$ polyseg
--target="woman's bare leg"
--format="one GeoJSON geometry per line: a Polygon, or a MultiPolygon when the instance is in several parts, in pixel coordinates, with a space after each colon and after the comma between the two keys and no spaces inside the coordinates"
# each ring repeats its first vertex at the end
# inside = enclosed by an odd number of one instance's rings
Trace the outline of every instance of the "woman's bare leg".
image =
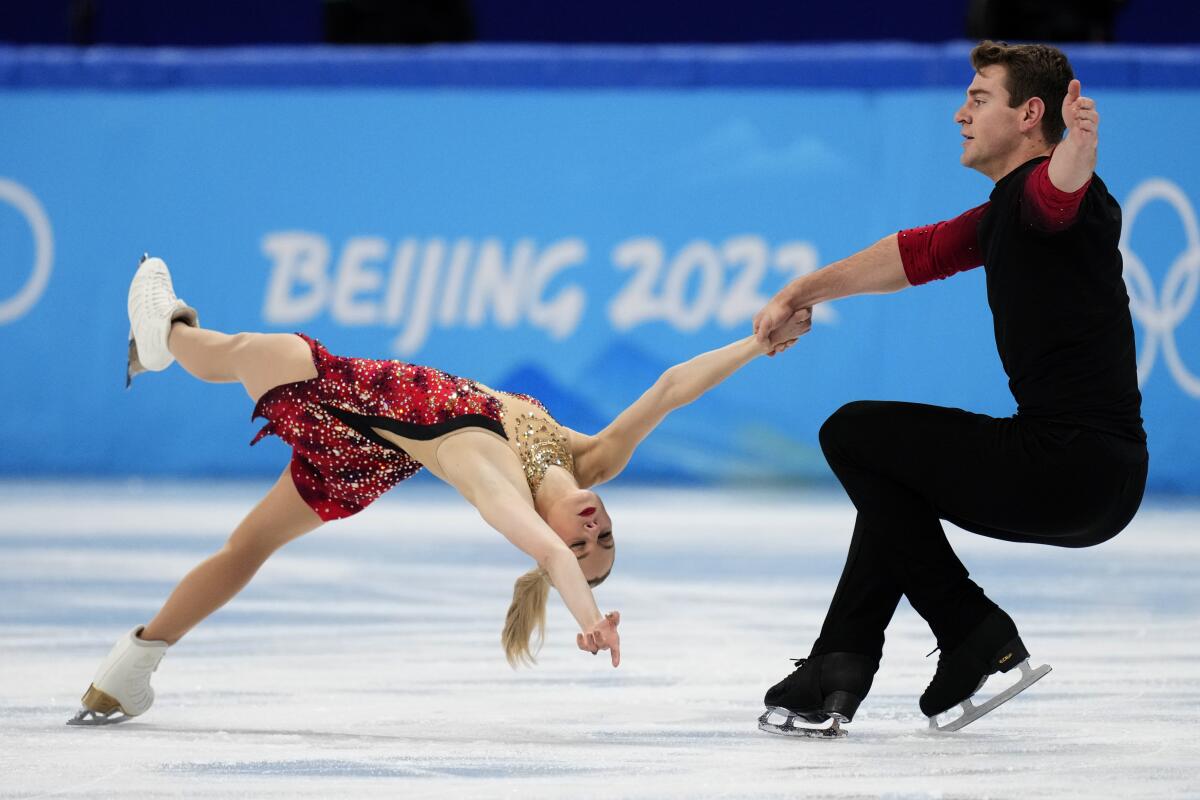
{"type": "MultiPolygon", "coordinates": [[[[323,520],[301,499],[292,481],[289,469],[285,469],[280,478],[268,493],[237,527],[223,547],[191,571],[174,590],[162,608],[140,634],[141,639],[165,641],[172,645],[198,623],[225,604],[246,585],[269,556],[284,544],[320,526],[323,520]]],[[[299,337],[291,337],[303,344],[299,337]]]]}
{"type": "Polygon", "coordinates": [[[168,343],[169,350],[184,369],[197,378],[210,382],[241,382],[254,402],[274,386],[317,377],[309,345],[300,337],[290,334],[239,333],[231,335],[176,322],[172,327],[168,343]]]}

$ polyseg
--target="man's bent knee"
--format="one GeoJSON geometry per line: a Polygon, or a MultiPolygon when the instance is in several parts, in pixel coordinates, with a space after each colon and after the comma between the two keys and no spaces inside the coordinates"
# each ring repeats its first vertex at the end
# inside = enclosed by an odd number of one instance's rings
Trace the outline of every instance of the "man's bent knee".
{"type": "Polygon", "coordinates": [[[819,442],[827,459],[845,453],[847,448],[874,438],[873,430],[888,404],[875,401],[853,401],[842,406],[823,423],[819,431],[819,442]]]}

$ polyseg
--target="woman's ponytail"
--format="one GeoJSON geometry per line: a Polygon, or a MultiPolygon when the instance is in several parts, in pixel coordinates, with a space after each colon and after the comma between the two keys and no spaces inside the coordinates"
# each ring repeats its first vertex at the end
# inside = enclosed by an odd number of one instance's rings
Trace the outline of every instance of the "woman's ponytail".
{"type": "Polygon", "coordinates": [[[502,641],[507,659],[514,668],[522,663],[535,664],[534,651],[541,648],[544,638],[547,599],[551,584],[548,573],[539,567],[523,575],[515,582],[512,602],[508,610],[502,636],[502,641]],[[531,639],[536,628],[537,636],[536,646],[531,650],[531,639]]]}

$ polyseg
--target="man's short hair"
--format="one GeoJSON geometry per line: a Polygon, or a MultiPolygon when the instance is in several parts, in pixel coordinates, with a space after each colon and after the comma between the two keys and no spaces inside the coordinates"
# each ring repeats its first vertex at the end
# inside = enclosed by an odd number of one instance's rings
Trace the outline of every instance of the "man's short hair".
{"type": "Polygon", "coordinates": [[[1033,97],[1040,97],[1045,105],[1045,112],[1041,122],[1042,132],[1048,144],[1056,144],[1061,141],[1065,130],[1061,109],[1070,82],[1075,76],[1066,55],[1055,47],[1039,44],[1025,44],[1011,45],[1002,41],[984,40],[973,48],[970,54],[971,63],[976,72],[990,65],[1003,65],[1007,73],[1005,84],[1010,96],[1010,107],[1016,107],[1033,97]]]}

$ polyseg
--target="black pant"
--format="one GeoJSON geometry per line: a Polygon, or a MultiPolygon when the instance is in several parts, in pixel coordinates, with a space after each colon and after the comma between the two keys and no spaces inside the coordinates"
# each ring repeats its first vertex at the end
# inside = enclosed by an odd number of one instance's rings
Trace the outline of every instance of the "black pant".
{"type": "Polygon", "coordinates": [[[943,650],[953,649],[996,606],[972,580],[950,546],[940,522],[943,518],[966,530],[996,539],[1085,548],[1117,535],[1132,518],[1142,499],[1148,461],[1144,444],[1098,432],[1018,417],[999,419],[954,409],[908,403],[859,401],[840,408],[820,429],[820,443],[827,459],[858,511],[845,567],[812,655],[843,650],[881,656],[885,630],[902,594],[930,626],[943,650]]]}

